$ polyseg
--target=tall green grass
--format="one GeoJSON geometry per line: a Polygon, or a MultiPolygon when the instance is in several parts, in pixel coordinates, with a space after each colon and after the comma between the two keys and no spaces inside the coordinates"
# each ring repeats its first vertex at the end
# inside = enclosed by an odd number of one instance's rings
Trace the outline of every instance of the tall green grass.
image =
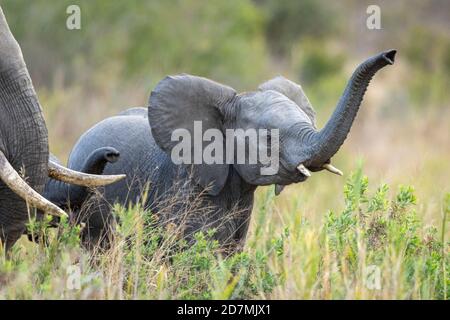
{"type": "Polygon", "coordinates": [[[411,186],[399,186],[398,190],[391,190],[386,184],[370,189],[368,179],[359,168],[348,179],[343,190],[344,206],[339,212],[328,211],[324,216],[321,224],[313,224],[295,210],[283,212],[283,223],[273,224],[274,216],[279,214],[274,204],[273,189],[266,188],[259,192],[252,219],[252,228],[243,251],[227,257],[221,256],[218,243],[214,240],[214,229],[196,234],[194,243],[187,244],[171,226],[158,226],[155,216],[138,206],[128,209],[116,206],[115,211],[119,222],[112,248],[105,252],[88,252],[81,248],[79,239],[80,227],[73,227],[63,220],[59,231],[45,229],[45,224],[30,221],[29,228],[41,241],[37,245],[19,241],[7,259],[3,250],[0,259],[0,299],[34,299],[39,298],[72,299],[245,299],[261,298],[284,299],[447,299],[449,295],[449,244],[446,240],[446,218],[450,213],[450,194],[445,195],[442,208],[442,225],[426,227],[419,218],[414,190],[411,186]]]}

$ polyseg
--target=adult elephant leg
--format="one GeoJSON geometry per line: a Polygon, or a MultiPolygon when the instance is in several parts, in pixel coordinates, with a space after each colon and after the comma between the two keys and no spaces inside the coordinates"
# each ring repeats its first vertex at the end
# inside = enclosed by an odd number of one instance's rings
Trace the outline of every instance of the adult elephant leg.
{"type": "Polygon", "coordinates": [[[1,233],[0,236],[1,243],[3,244],[6,252],[8,253],[12,247],[22,235],[24,233],[25,227],[23,227],[18,230],[9,230],[7,234],[1,233]]]}

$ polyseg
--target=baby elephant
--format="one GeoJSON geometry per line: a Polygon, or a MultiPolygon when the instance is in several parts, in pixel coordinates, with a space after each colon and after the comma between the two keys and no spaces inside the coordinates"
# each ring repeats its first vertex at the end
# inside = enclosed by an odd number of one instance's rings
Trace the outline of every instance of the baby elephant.
{"type": "MultiPolygon", "coordinates": [[[[94,244],[106,238],[114,220],[111,216],[111,204],[118,203],[125,205],[140,203],[151,209],[161,223],[173,223],[185,239],[190,240],[195,232],[211,228],[216,228],[215,236],[225,251],[234,250],[242,245],[247,233],[256,187],[266,185],[275,185],[277,194],[287,185],[307,180],[315,172],[325,170],[338,174],[343,174],[331,165],[331,160],[344,142],[350,130],[370,81],[377,71],[394,62],[396,51],[390,50],[371,57],[356,68],[330,119],[320,131],[316,129],[314,111],[308,99],[299,85],[282,77],[277,77],[260,85],[258,90],[239,94],[232,88],[204,78],[185,74],[167,77],[158,84],[151,94],[148,109],[134,108],[100,122],[83,134],[73,148],[67,166],[74,170],[84,170],[87,158],[104,145],[113,147],[121,153],[119,160],[104,167],[104,174],[126,174],[126,179],[105,187],[96,199],[97,203],[82,218],[86,223],[84,239],[94,244]],[[278,133],[268,138],[279,141],[275,172],[263,173],[266,166],[261,160],[254,163],[234,161],[199,161],[195,159],[182,163],[172,157],[174,149],[179,147],[179,132],[187,133],[195,139],[184,152],[195,155],[199,148],[204,151],[213,138],[205,138],[208,129],[215,129],[214,139],[224,148],[224,154],[228,154],[228,146],[225,139],[229,131],[265,130],[278,133]],[[200,123],[203,131],[196,143],[200,123]]],[[[246,151],[250,146],[260,154],[269,154],[274,150],[268,150],[270,143],[256,143],[246,140],[246,151]]]]}

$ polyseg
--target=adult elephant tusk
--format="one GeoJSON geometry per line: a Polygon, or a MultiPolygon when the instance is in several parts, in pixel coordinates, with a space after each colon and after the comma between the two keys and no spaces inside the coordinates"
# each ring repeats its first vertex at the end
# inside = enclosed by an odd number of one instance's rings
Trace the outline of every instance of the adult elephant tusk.
{"type": "Polygon", "coordinates": [[[297,166],[297,168],[301,173],[307,177],[310,177],[311,175],[310,171],[302,164],[301,164],[297,166]]]}
{"type": "Polygon", "coordinates": [[[51,178],[62,181],[68,183],[88,187],[96,187],[108,185],[124,179],[127,176],[123,174],[117,175],[98,175],[88,174],[72,170],[63,166],[52,161],[49,161],[48,170],[48,174],[51,178]]]}
{"type": "Polygon", "coordinates": [[[343,172],[330,164],[326,164],[322,166],[324,167],[323,168],[327,170],[332,173],[342,176],[343,176],[343,172]]]}
{"type": "Polygon", "coordinates": [[[57,206],[52,203],[46,199],[37,192],[22,179],[22,178],[9,162],[3,152],[0,151],[0,179],[14,192],[32,206],[37,208],[49,214],[56,216],[67,216],[67,214],[57,206]]]}

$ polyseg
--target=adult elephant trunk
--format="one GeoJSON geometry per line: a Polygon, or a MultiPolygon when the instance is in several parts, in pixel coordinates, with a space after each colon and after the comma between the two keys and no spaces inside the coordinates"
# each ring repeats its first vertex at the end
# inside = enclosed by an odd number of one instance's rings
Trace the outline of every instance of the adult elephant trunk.
{"type": "MultiPolygon", "coordinates": [[[[105,185],[104,179],[101,184],[91,183],[90,185],[87,179],[84,186],[76,185],[64,182],[64,180],[49,179],[46,184],[44,190],[44,197],[64,209],[69,208],[73,210],[82,206],[85,201],[92,193],[94,187],[105,185]]],[[[102,178],[111,180],[111,182],[115,182],[125,178],[125,175],[101,176],[107,163],[114,163],[119,159],[120,153],[115,148],[109,147],[103,147],[95,150],[87,157],[81,169],[77,174],[88,178],[97,175],[102,178]]],[[[50,159],[50,163],[57,167],[63,168],[55,157],[51,156],[50,159]]],[[[66,168],[65,168],[65,170],[71,170],[66,168]]]]}
{"type": "Polygon", "coordinates": [[[375,73],[387,65],[393,64],[396,52],[396,50],[389,50],[372,57],[365,61],[356,69],[348,83],[346,88],[333,114],[323,129],[310,136],[310,146],[308,152],[308,159],[303,163],[307,166],[314,167],[320,167],[329,162],[330,158],[337,152],[345,140],[349,132],[359,108],[368,85],[375,73]]]}

